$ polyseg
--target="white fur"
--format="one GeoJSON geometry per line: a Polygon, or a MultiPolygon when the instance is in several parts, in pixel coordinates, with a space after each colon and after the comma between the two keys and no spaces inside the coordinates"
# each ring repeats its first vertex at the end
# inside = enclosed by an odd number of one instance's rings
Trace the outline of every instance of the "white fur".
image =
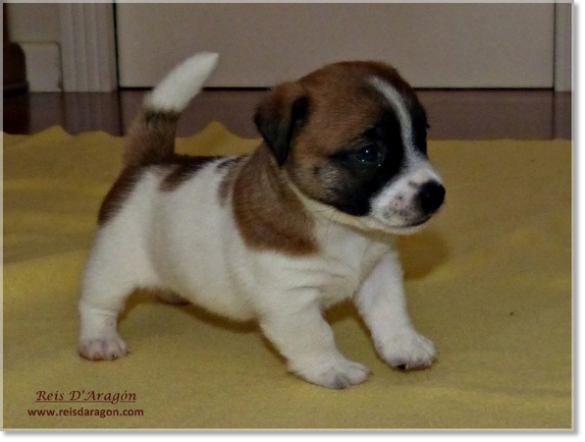
{"type": "Polygon", "coordinates": [[[189,58],[173,69],[151,93],[147,95],[144,106],[148,109],[155,109],[161,111],[169,111],[179,113],[185,109],[191,100],[201,89],[205,81],[215,68],[218,62],[219,55],[215,53],[203,52],[195,55],[189,58]]]}
{"type": "Polygon", "coordinates": [[[80,350],[87,358],[112,359],[126,355],[126,346],[116,331],[116,319],[132,289],[141,286],[172,290],[188,300],[211,311],[236,320],[257,319],[266,335],[287,359],[291,370],[310,382],[332,388],[341,388],[363,382],[370,371],[360,364],[348,360],[337,350],[331,329],[320,314],[322,310],[343,300],[354,298],[371,331],[380,355],[392,365],[428,366],[434,357],[433,347],[412,328],[406,311],[399,262],[390,244],[365,236],[354,229],[340,224],[327,213],[316,215],[316,236],[322,252],[312,257],[297,258],[274,252],[260,252],[247,248],[238,232],[230,205],[221,205],[217,197],[218,187],[225,171],[218,171],[216,161],[202,169],[191,179],[172,192],[158,190],[164,174],[156,168],[144,174],[120,211],[101,228],[83,278],[83,292],[80,308],[82,316],[80,350]]]}
{"type": "Polygon", "coordinates": [[[413,226],[419,219],[417,199],[419,194],[420,188],[429,181],[442,182],[438,174],[428,161],[424,160],[420,160],[409,165],[406,170],[385,186],[379,194],[372,200],[370,216],[378,221],[388,230],[398,234],[411,233],[420,225],[413,226]]]}
{"type": "MultiPolygon", "coordinates": [[[[435,357],[433,344],[415,331],[408,318],[399,261],[387,234],[378,235],[372,225],[387,233],[388,227],[370,216],[364,222],[302,197],[302,201],[313,216],[319,253],[304,257],[295,257],[273,251],[259,251],[248,248],[239,234],[231,204],[222,204],[218,197],[219,186],[226,171],[217,168],[220,160],[208,164],[172,191],[162,191],[160,184],[168,170],[153,165],[143,173],[117,213],[100,228],[83,276],[80,309],[81,316],[80,353],[89,359],[114,359],[125,355],[129,350],[117,331],[117,319],[127,298],[136,286],[163,289],[168,299],[178,301],[174,293],[213,312],[238,320],[257,319],[266,336],[286,358],[290,370],[310,382],[330,388],[344,388],[367,380],[369,370],[361,364],[346,359],[336,347],[332,330],[321,314],[324,309],[347,299],[353,299],[371,332],[378,352],[390,365],[428,366],[435,357]]],[[[185,94],[185,80],[196,70],[189,62],[170,74],[176,83],[164,80],[149,99],[149,106],[176,110],[185,105],[180,96],[185,94]]],[[[205,79],[196,74],[199,84],[205,79]]]]}

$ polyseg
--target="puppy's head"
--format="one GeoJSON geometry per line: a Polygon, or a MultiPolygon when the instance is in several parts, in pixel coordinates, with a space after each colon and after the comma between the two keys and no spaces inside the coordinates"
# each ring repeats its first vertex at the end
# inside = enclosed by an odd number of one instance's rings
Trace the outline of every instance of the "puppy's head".
{"type": "Polygon", "coordinates": [[[285,83],[275,87],[257,109],[255,122],[279,167],[284,169],[303,199],[310,204],[332,207],[340,214],[339,220],[346,223],[382,229],[394,233],[410,233],[426,223],[444,202],[445,190],[438,175],[428,160],[426,140],[427,121],[425,112],[412,89],[394,69],[382,63],[370,62],[344,62],[329,65],[294,82],[285,83]]]}

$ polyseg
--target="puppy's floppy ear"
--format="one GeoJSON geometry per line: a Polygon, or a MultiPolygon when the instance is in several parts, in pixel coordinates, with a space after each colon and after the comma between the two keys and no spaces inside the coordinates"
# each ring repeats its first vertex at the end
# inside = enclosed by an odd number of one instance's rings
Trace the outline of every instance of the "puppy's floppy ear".
{"type": "Polygon", "coordinates": [[[281,84],[270,91],[268,96],[259,104],[254,117],[254,121],[265,142],[275,157],[280,167],[286,162],[294,136],[304,123],[308,113],[308,100],[301,86],[297,83],[290,82],[281,84]]]}

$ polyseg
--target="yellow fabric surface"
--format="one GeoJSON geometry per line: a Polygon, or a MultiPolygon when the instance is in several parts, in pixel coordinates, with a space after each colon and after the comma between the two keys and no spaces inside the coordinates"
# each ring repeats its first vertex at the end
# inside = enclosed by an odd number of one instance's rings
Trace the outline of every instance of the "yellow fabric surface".
{"type": "MultiPolygon", "coordinates": [[[[285,364],[263,339],[254,324],[235,324],[217,319],[191,306],[161,305],[152,294],[134,293],[118,327],[133,353],[115,362],[88,362],[77,355],[79,276],[94,235],[98,205],[119,171],[123,139],[98,132],[72,136],[55,127],[33,136],[4,136],[4,428],[163,428],[196,429],[219,428],[397,429],[406,428],[572,428],[572,326],[571,143],[564,141],[430,142],[429,151],[447,186],[447,204],[425,232],[400,240],[410,312],[418,329],[436,343],[439,357],[430,370],[405,373],[390,369],[376,355],[368,334],[350,303],[336,308],[328,314],[339,347],[349,358],[366,363],[374,372],[367,383],[342,391],[333,391],[308,384],[286,373],[285,364]],[[142,416],[30,416],[30,410],[90,410],[142,410],[142,416]],[[38,398],[69,400],[74,391],[83,391],[87,400],[92,392],[130,398],[135,402],[102,403],[36,402],[38,398]]],[[[180,141],[180,151],[195,154],[243,153],[257,146],[258,140],[240,140],[215,122],[202,133],[180,141]]]]}

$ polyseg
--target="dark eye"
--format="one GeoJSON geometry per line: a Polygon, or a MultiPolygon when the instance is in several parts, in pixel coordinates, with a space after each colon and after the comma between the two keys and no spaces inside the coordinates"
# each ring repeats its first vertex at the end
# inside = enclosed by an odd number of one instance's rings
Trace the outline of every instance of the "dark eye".
{"type": "Polygon", "coordinates": [[[380,146],[372,144],[355,151],[352,155],[354,159],[364,164],[369,165],[373,165],[380,166],[383,162],[385,158],[385,152],[380,146]]]}

